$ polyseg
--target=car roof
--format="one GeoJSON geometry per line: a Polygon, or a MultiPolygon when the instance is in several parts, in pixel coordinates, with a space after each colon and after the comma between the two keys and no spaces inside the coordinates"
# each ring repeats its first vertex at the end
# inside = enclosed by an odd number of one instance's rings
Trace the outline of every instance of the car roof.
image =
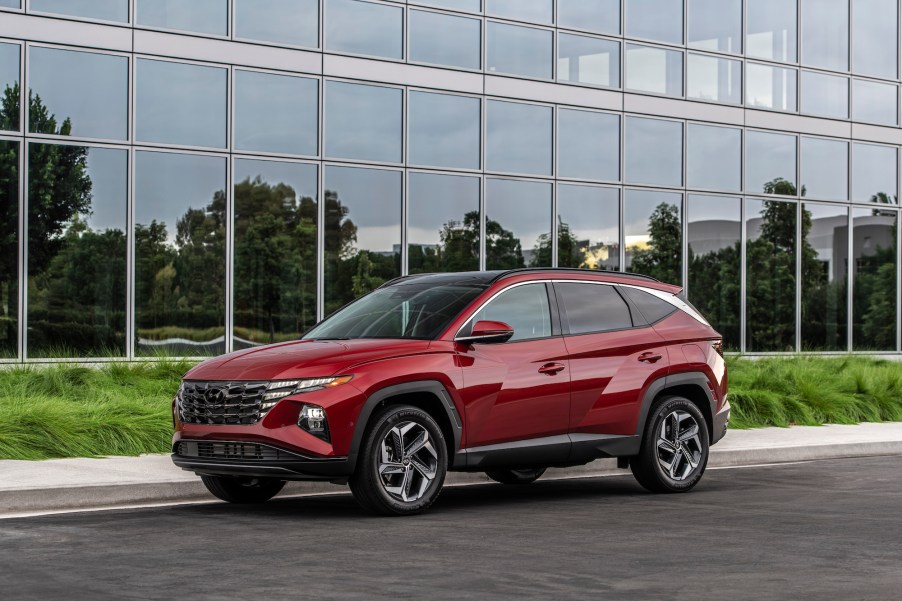
{"type": "Polygon", "coordinates": [[[565,268],[523,268],[523,269],[445,273],[416,274],[400,277],[387,282],[383,286],[416,284],[439,285],[466,285],[487,287],[502,280],[519,276],[528,279],[531,275],[536,279],[561,279],[568,276],[589,280],[628,284],[652,288],[676,294],[682,289],[678,286],[663,283],[652,277],[645,275],[623,272],[565,268]]]}

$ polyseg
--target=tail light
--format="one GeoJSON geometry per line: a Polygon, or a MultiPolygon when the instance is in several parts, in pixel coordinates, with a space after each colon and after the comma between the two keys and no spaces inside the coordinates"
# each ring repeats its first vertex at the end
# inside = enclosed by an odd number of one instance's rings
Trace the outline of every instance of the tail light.
{"type": "Polygon", "coordinates": [[[722,357],[724,356],[723,343],[722,339],[716,339],[711,341],[711,345],[714,350],[722,357]]]}

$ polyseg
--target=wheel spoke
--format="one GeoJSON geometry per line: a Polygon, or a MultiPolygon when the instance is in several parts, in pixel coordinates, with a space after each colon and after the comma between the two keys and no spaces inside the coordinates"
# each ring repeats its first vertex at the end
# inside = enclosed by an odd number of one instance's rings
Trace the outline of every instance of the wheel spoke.
{"type": "Polygon", "coordinates": [[[699,429],[698,425],[693,423],[692,425],[679,434],[679,442],[685,442],[691,439],[696,438],[699,432],[699,429]]]}
{"type": "Polygon", "coordinates": [[[408,502],[416,499],[411,499],[410,494],[413,477],[413,471],[408,469],[409,470],[405,470],[404,477],[401,486],[401,495],[403,501],[408,502]]]}
{"type": "Polygon", "coordinates": [[[380,465],[379,471],[382,476],[386,476],[398,474],[402,474],[404,471],[404,466],[399,463],[389,462],[385,462],[380,465]]]}
{"type": "Polygon", "coordinates": [[[415,470],[421,474],[426,480],[430,481],[434,479],[436,475],[437,470],[435,468],[431,468],[417,459],[415,458],[411,458],[411,464],[415,470]]]}
{"type": "Polygon", "coordinates": [[[657,442],[657,446],[659,450],[663,450],[671,454],[675,453],[676,449],[673,444],[669,441],[664,439],[659,439],[657,442]]]}
{"type": "Polygon", "coordinates": [[[424,428],[406,448],[404,452],[404,456],[411,456],[415,454],[427,444],[429,443],[428,433],[424,428]]]}
{"type": "Polygon", "coordinates": [[[399,427],[396,427],[391,430],[389,435],[395,460],[399,460],[403,455],[403,451],[404,447],[403,442],[403,433],[399,427]]]}
{"type": "Polygon", "coordinates": [[[674,480],[678,479],[676,471],[680,463],[682,452],[681,450],[677,450],[674,455],[669,467],[669,474],[674,480]]]}
{"type": "Polygon", "coordinates": [[[671,432],[670,441],[677,447],[679,440],[679,431],[680,417],[676,411],[671,414],[670,418],[671,424],[671,432]]]}

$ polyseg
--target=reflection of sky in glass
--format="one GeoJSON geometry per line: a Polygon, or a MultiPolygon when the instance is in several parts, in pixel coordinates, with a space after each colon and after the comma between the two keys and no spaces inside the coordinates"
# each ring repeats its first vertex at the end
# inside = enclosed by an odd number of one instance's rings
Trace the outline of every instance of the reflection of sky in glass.
{"type": "Polygon", "coordinates": [[[597,0],[590,2],[583,0],[558,0],[558,24],[562,26],[614,34],[620,33],[620,0],[597,0]]]}
{"type": "Polygon", "coordinates": [[[852,69],[854,73],[887,78],[897,77],[898,59],[896,41],[898,37],[898,0],[852,0],[852,20],[854,47],[852,58],[852,69]]]}
{"type": "Polygon", "coordinates": [[[128,0],[30,0],[30,10],[71,15],[81,17],[103,20],[123,22],[128,22],[128,0]]]}
{"type": "Polygon", "coordinates": [[[55,115],[59,127],[67,117],[72,120],[72,135],[111,139],[127,139],[128,93],[128,60],[124,57],[38,47],[32,47],[30,51],[29,86],[34,93],[39,96],[50,113],[55,115]]]}
{"type": "Polygon", "coordinates": [[[257,40],[309,47],[318,47],[319,0],[235,0],[235,19],[236,37],[257,40]]]}
{"type": "MultiPolygon", "coordinates": [[[[510,231],[521,243],[527,263],[540,236],[544,234],[550,234],[552,211],[552,185],[547,183],[510,180],[488,179],[486,194],[486,218],[499,223],[503,229],[510,231]]],[[[488,265],[489,270],[493,267],[488,265]]]]}
{"type": "Polygon", "coordinates": [[[465,11],[476,12],[480,12],[480,4],[481,0],[418,0],[419,4],[450,8],[465,11]]]}
{"type": "Polygon", "coordinates": [[[465,18],[426,11],[410,10],[409,17],[410,28],[409,53],[412,61],[454,66],[472,69],[479,69],[481,64],[481,20],[465,18]]]}
{"type": "Polygon", "coordinates": [[[553,5],[553,0],[486,0],[486,14],[495,15],[514,19],[542,23],[551,23],[552,19],[553,5]]]}
{"type": "Polygon", "coordinates": [[[481,101],[476,98],[411,91],[409,99],[409,118],[410,140],[409,159],[411,164],[478,169],[480,162],[481,101]]]}
{"type": "Polygon", "coordinates": [[[800,112],[804,114],[845,119],[849,117],[849,78],[806,71],[802,71],[801,76],[800,112]]]}
{"type": "Polygon", "coordinates": [[[110,229],[126,231],[126,212],[128,193],[128,152],[124,150],[93,147],[89,149],[87,159],[88,175],[92,183],[91,213],[87,220],[89,227],[99,231],[110,229]]]}
{"type": "Polygon", "coordinates": [[[801,30],[801,62],[806,65],[841,71],[849,70],[849,0],[802,0],[801,13],[802,17],[801,30]]]}
{"type": "Polygon", "coordinates": [[[852,201],[869,202],[873,196],[882,193],[888,195],[890,202],[895,203],[895,197],[897,193],[897,149],[890,147],[855,143],[853,149],[852,201]]]}
{"type": "Polygon", "coordinates": [[[560,222],[569,226],[574,237],[581,243],[588,242],[588,247],[584,250],[588,264],[602,263],[609,268],[619,264],[619,191],[615,189],[585,186],[559,184],[557,191],[557,203],[560,222]]]}
{"type": "Polygon", "coordinates": [[[620,46],[617,42],[561,33],[558,40],[558,79],[562,81],[571,81],[602,86],[619,86],[620,82],[619,66],[620,62],[620,46]]]}
{"type": "Polygon", "coordinates": [[[356,249],[377,252],[390,252],[401,242],[401,220],[402,174],[396,171],[330,166],[326,166],[325,187],[327,192],[336,192],[342,205],[350,210],[347,217],[357,226],[357,236],[356,249]]]}
{"type": "Polygon", "coordinates": [[[560,109],[558,116],[558,156],[559,176],[576,178],[615,181],[619,180],[620,119],[617,115],[576,110],[560,109]]]}
{"type": "Polygon", "coordinates": [[[467,213],[479,210],[480,179],[475,177],[455,176],[420,173],[411,173],[409,179],[409,219],[408,240],[411,245],[421,244],[427,246],[440,244],[440,233],[446,223],[453,222],[461,225],[467,213]]]}
{"type": "Polygon", "coordinates": [[[741,79],[742,65],[740,61],[693,54],[689,54],[687,58],[687,97],[733,104],[741,104],[742,100],[741,91],[741,79]]]}
{"type": "Polygon", "coordinates": [[[238,70],[234,73],[235,81],[235,145],[237,149],[293,154],[317,155],[318,104],[318,80],[238,70]]]}
{"type": "Polygon", "coordinates": [[[352,0],[326,0],[325,39],[327,49],[336,51],[400,59],[402,55],[403,8],[352,0]]]}
{"type": "Polygon", "coordinates": [[[810,198],[821,198],[833,200],[845,200],[848,196],[848,162],[849,156],[848,143],[844,141],[802,137],[801,142],[801,185],[806,191],[806,196],[810,198]]]}
{"type": "Polygon", "coordinates": [[[683,0],[626,0],[625,7],[626,36],[679,44],[683,42],[683,0]]]}
{"type": "Polygon", "coordinates": [[[692,188],[714,190],[741,191],[741,129],[688,124],[687,167],[688,187],[692,188]]]}
{"type": "Polygon", "coordinates": [[[797,72],[793,69],[787,69],[751,63],[746,64],[746,74],[747,102],[749,106],[791,111],[796,109],[796,84],[797,72]]]}
{"type": "Polygon", "coordinates": [[[487,71],[548,79],[552,78],[553,38],[551,31],[492,22],[487,22],[487,71]]]}
{"type": "Polygon", "coordinates": [[[683,53],[678,51],[626,44],[626,78],[625,87],[634,90],[674,96],[681,96],[683,87],[682,82],[683,53]]]}
{"type": "Polygon", "coordinates": [[[516,173],[530,173],[551,175],[552,159],[552,111],[551,107],[489,100],[487,110],[487,124],[486,161],[488,170],[516,173]]]}
{"type": "Polygon", "coordinates": [[[0,7],[20,8],[20,0],[0,0],[0,7]]]}
{"type": "Polygon", "coordinates": [[[797,0],[756,0],[747,4],[747,26],[746,55],[761,58],[789,62],[794,62],[796,58],[796,34],[797,0]]]}
{"type": "Polygon", "coordinates": [[[746,133],[746,192],[751,193],[763,193],[766,184],[780,178],[796,184],[796,137],[789,135],[768,133],[752,131],[746,133]]]}
{"type": "Polygon", "coordinates": [[[695,256],[699,256],[719,251],[723,249],[732,247],[740,240],[741,232],[741,199],[734,197],[689,195],[687,220],[688,240],[691,251],[695,256]]]}
{"type": "Polygon", "coordinates": [[[138,151],[136,155],[135,188],[135,224],[147,226],[153,221],[165,223],[170,243],[174,242],[177,222],[189,208],[204,209],[211,203],[216,192],[223,191],[226,184],[226,159],[218,157],[144,151],[138,151]]]}
{"type": "Polygon", "coordinates": [[[897,121],[897,106],[898,86],[862,80],[853,80],[853,120],[886,125],[895,125],[897,121]]]}
{"type": "Polygon", "coordinates": [[[144,59],[138,59],[137,66],[136,132],[138,140],[142,141],[222,148],[226,146],[226,105],[227,69],[144,59]]]}
{"type": "Polygon", "coordinates": [[[742,0],[689,0],[687,9],[688,19],[688,45],[693,48],[732,53],[741,53],[742,21],[742,0]]]}
{"type": "Polygon", "coordinates": [[[624,212],[625,244],[627,248],[637,246],[643,249],[649,242],[649,219],[659,205],[663,203],[669,204],[677,207],[679,216],[681,213],[682,195],[678,193],[637,190],[628,190],[625,193],[624,212]]]}
{"type": "Polygon", "coordinates": [[[682,161],[683,139],[682,123],[662,120],[628,117],[626,121],[625,142],[625,180],[634,183],[680,186],[682,182],[682,161]]]}
{"type": "Polygon", "coordinates": [[[20,46],[11,44],[0,43],[0,94],[7,86],[12,87],[19,79],[19,74],[20,46]]]}
{"type": "Polygon", "coordinates": [[[218,35],[228,35],[228,0],[137,0],[137,22],[142,25],[218,35]]]}
{"type": "Polygon", "coordinates": [[[325,151],[327,156],[342,158],[394,162],[401,162],[402,104],[402,91],[398,89],[331,81],[326,82],[325,114],[325,151]]]}
{"type": "Polygon", "coordinates": [[[262,160],[239,159],[235,161],[234,172],[234,182],[239,184],[249,179],[253,181],[259,176],[265,184],[273,186],[280,184],[288,184],[295,192],[295,199],[299,201],[303,198],[317,199],[317,177],[318,170],[316,165],[262,160]]]}

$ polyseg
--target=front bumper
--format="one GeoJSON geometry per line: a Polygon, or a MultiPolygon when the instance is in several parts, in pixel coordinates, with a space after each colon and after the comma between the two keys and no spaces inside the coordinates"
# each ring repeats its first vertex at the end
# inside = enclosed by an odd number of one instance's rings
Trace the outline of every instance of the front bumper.
{"type": "Polygon", "coordinates": [[[725,399],[721,409],[714,417],[712,430],[713,434],[711,442],[712,445],[716,443],[724,437],[727,431],[728,427],[731,407],[728,398],[725,399]]]}
{"type": "Polygon", "coordinates": [[[353,457],[313,458],[268,444],[243,441],[229,441],[191,440],[182,438],[173,445],[172,461],[176,466],[200,475],[257,477],[285,480],[343,480],[353,472],[353,457]]]}

